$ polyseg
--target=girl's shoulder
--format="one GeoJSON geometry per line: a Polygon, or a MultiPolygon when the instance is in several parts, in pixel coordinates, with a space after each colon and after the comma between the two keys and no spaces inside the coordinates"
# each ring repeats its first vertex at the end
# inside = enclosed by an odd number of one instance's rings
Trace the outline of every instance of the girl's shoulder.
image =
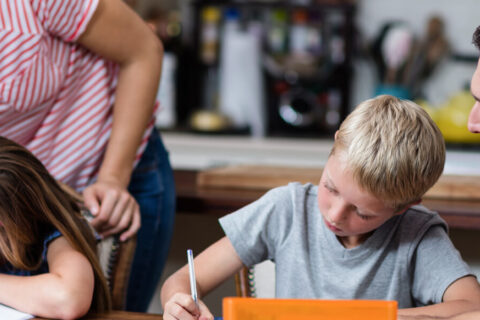
{"type": "Polygon", "coordinates": [[[0,265],[0,273],[21,276],[28,276],[40,274],[48,272],[47,256],[48,246],[51,242],[63,235],[57,230],[55,230],[50,233],[43,239],[43,243],[42,262],[39,268],[35,270],[26,270],[20,269],[13,267],[10,263],[6,262],[0,265]]]}
{"type": "Polygon", "coordinates": [[[54,231],[47,235],[44,240],[43,243],[43,253],[42,255],[44,260],[46,260],[46,256],[48,248],[48,245],[54,240],[62,236],[62,235],[58,230],[54,230],[54,231]]]}

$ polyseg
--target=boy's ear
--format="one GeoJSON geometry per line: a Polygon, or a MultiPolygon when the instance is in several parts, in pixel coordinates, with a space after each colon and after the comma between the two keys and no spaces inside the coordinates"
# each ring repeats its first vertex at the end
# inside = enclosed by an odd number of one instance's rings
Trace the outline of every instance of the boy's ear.
{"type": "Polygon", "coordinates": [[[338,131],[338,129],[335,133],[334,138],[335,141],[337,139],[338,131]]]}
{"type": "Polygon", "coordinates": [[[404,213],[406,211],[411,207],[415,205],[417,205],[421,203],[422,199],[417,200],[413,201],[405,206],[401,209],[396,212],[395,215],[400,215],[404,213]]]}

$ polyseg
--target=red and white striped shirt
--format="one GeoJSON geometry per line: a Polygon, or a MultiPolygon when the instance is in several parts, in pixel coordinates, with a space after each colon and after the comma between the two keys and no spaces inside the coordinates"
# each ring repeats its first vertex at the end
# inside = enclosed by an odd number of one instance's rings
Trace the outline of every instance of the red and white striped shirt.
{"type": "MultiPolygon", "coordinates": [[[[39,158],[53,176],[80,191],[95,180],[112,128],[112,115],[117,81],[118,67],[115,63],[106,60],[73,42],[83,33],[95,10],[99,0],[0,0],[0,134],[25,146],[39,158]]],[[[153,126],[153,119],[137,152],[137,161],[146,146],[147,140],[153,126]]]]}

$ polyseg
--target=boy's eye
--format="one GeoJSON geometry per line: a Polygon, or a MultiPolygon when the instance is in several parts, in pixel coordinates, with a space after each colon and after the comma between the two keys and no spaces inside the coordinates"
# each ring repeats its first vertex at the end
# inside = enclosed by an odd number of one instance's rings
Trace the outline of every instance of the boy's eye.
{"type": "Polygon", "coordinates": [[[338,193],[335,189],[328,185],[329,184],[324,183],[324,187],[331,193],[336,194],[338,193]]]}
{"type": "Polygon", "coordinates": [[[372,217],[370,216],[364,215],[360,213],[357,211],[356,214],[357,212],[357,217],[358,215],[361,219],[366,220],[368,220],[372,217]]]}

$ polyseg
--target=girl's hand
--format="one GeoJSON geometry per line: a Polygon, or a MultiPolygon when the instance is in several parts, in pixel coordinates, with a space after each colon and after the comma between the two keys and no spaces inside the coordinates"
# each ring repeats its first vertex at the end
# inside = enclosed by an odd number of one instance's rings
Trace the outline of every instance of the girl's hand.
{"type": "Polygon", "coordinates": [[[163,319],[166,320],[178,319],[181,320],[192,320],[196,319],[201,320],[213,320],[214,318],[204,303],[200,300],[198,300],[198,308],[197,306],[191,296],[191,295],[184,293],[176,293],[166,302],[163,315],[163,319]]]}
{"type": "Polygon", "coordinates": [[[102,237],[106,237],[124,231],[120,236],[120,240],[124,241],[135,234],[140,227],[141,223],[139,205],[130,193],[118,183],[110,181],[98,181],[88,187],[83,191],[84,203],[94,216],[91,224],[102,237]]]}

